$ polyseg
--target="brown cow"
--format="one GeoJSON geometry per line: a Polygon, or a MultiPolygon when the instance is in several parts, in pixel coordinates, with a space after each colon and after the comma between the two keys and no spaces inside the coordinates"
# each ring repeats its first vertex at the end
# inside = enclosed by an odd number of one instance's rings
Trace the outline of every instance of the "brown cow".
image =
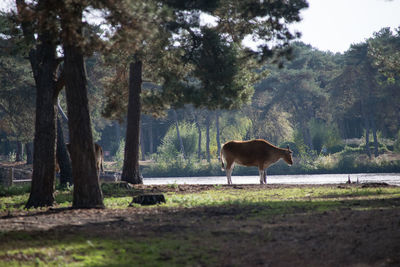
{"type": "Polygon", "coordinates": [[[287,164],[291,165],[293,164],[292,153],[288,145],[287,149],[279,148],[262,139],[255,139],[257,140],[243,141],[230,141],[224,144],[221,150],[220,157],[223,169],[225,160],[226,164],[226,172],[228,184],[232,184],[231,175],[235,163],[245,166],[254,166],[258,167],[260,176],[260,184],[266,184],[266,169],[271,165],[275,163],[282,158],[287,164]]]}
{"type": "MultiPolygon", "coordinates": [[[[100,175],[100,171],[103,172],[104,172],[103,166],[104,158],[102,147],[99,144],[95,143],[94,146],[95,150],[96,168],[99,175],[100,175]]],[[[56,162],[56,172],[58,173],[60,170],[58,162],[58,159],[56,162]]],[[[66,144],[68,152],[70,152],[70,144],[66,144]]]]}

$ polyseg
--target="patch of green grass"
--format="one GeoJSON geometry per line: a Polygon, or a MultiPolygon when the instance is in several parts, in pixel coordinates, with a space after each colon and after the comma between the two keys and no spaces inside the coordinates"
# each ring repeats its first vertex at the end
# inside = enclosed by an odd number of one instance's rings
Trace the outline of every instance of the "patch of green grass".
{"type": "Polygon", "coordinates": [[[116,239],[106,238],[95,238],[71,237],[65,240],[58,241],[54,239],[36,240],[29,240],[29,244],[25,241],[18,240],[12,234],[8,234],[8,239],[14,239],[8,246],[13,248],[0,252],[0,266],[107,266],[187,266],[198,262],[211,263],[216,262],[216,259],[211,257],[208,252],[213,247],[202,248],[198,247],[194,239],[190,237],[183,239],[177,239],[172,236],[135,239],[127,238],[116,239]]]}
{"type": "MultiPolygon", "coordinates": [[[[262,230],[260,222],[264,223],[274,219],[274,216],[301,213],[309,214],[342,209],[365,210],[398,207],[400,202],[400,187],[363,188],[355,186],[342,187],[332,186],[307,186],[275,188],[271,187],[248,188],[216,186],[208,190],[195,193],[180,193],[171,188],[171,192],[165,193],[167,203],[155,206],[159,208],[172,208],[176,214],[171,215],[174,219],[159,223],[163,215],[151,214],[152,207],[135,206],[135,209],[150,209],[147,220],[151,221],[154,231],[143,232],[118,236],[118,231],[105,236],[91,235],[84,232],[69,232],[63,235],[61,229],[58,237],[53,231],[35,232],[16,231],[12,232],[0,232],[0,266],[167,266],[216,265],[221,251],[227,247],[229,243],[239,240],[252,240],[256,242],[269,239],[271,232],[262,230]],[[176,223],[180,218],[188,219],[181,229],[176,223]],[[161,226],[174,226],[173,230],[156,231],[161,226]],[[220,223],[226,226],[210,228],[210,223],[216,225],[220,223]],[[198,228],[196,222],[201,222],[204,228],[198,228]],[[236,221],[235,226],[227,227],[232,221],[236,221]],[[182,208],[180,213],[177,208],[182,208]]],[[[119,190],[117,196],[106,195],[104,202],[108,209],[127,208],[132,198],[130,191],[124,197],[119,190]]],[[[22,209],[28,197],[28,193],[15,196],[0,197],[0,205],[6,207],[0,211],[12,208],[15,210],[22,209]]],[[[71,206],[72,191],[56,191],[55,196],[59,206],[71,206]]]]}
{"type": "MultiPolygon", "coordinates": [[[[181,194],[174,191],[176,188],[171,185],[172,192],[165,193],[166,200],[166,204],[156,205],[164,207],[180,207],[191,208],[209,206],[213,207],[235,205],[274,205],[275,202],[296,203],[303,203],[302,205],[310,205],[306,202],[324,203],[328,201],[357,200],[379,199],[400,197],[400,187],[390,187],[364,188],[353,186],[339,188],[335,186],[320,186],[277,188],[261,188],[246,189],[224,188],[221,186],[215,186],[210,190],[194,193],[187,193],[181,194]]],[[[127,208],[132,199],[133,190],[116,190],[115,196],[110,190],[105,195],[104,202],[107,208],[127,208]]],[[[22,210],[30,194],[24,194],[5,197],[0,197],[0,211],[22,210]]],[[[55,200],[58,207],[68,207],[72,205],[73,196],[71,191],[67,190],[57,190],[55,193],[55,200]]]]}
{"type": "Polygon", "coordinates": [[[28,199],[29,195],[29,194],[24,193],[24,194],[10,196],[4,197],[0,197],[0,212],[17,210],[21,210],[25,208],[24,207],[28,199]]]}
{"type": "Polygon", "coordinates": [[[10,187],[5,187],[0,185],[0,197],[10,196],[14,196],[23,194],[31,192],[30,191],[30,184],[25,184],[27,185],[14,185],[10,187]]]}

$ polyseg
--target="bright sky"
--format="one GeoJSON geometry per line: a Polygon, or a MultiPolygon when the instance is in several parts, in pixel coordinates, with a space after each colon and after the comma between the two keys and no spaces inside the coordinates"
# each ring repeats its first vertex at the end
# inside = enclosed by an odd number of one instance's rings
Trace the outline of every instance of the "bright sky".
{"type": "MultiPolygon", "coordinates": [[[[400,27],[400,0],[308,0],[310,7],[301,13],[303,19],[301,23],[293,26],[293,28],[302,32],[302,41],[324,51],[328,50],[334,52],[344,52],[354,43],[359,43],[372,36],[374,32],[378,31],[384,27],[389,27],[393,30],[400,27]]],[[[0,10],[8,9],[14,5],[14,0],[0,0],[0,10]]]]}
{"type": "Polygon", "coordinates": [[[366,39],[373,36],[373,33],[378,31],[384,27],[389,27],[393,30],[400,27],[400,0],[308,0],[309,8],[301,13],[303,19],[301,23],[293,27],[302,33],[302,41],[324,51],[328,50],[334,52],[344,52],[349,48],[351,44],[363,42],[366,39]]]}

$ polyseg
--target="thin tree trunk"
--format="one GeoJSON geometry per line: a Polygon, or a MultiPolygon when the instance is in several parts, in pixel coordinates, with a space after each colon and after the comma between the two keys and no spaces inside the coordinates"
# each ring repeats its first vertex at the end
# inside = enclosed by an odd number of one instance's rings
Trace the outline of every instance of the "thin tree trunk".
{"type": "Polygon", "coordinates": [[[64,68],[68,113],[68,122],[70,137],[70,155],[72,163],[72,175],[74,179],[73,208],[104,208],[103,197],[100,187],[98,172],[97,172],[90,116],[88,102],[87,81],[82,50],[77,45],[75,41],[77,35],[82,35],[82,16],[83,8],[79,4],[71,7],[62,14],[61,24],[63,31],[64,68]]]}
{"type": "Polygon", "coordinates": [[[72,173],[71,161],[68,153],[67,150],[65,142],[60,119],[57,118],[57,146],[56,150],[57,158],[60,170],[60,185],[65,186],[68,184],[73,184],[72,173]]]}
{"type": "Polygon", "coordinates": [[[198,133],[198,159],[201,160],[201,148],[202,134],[200,124],[198,118],[198,117],[195,113],[194,117],[196,126],[198,133]]]}
{"type": "Polygon", "coordinates": [[[371,154],[369,146],[369,134],[370,128],[369,121],[364,105],[362,101],[361,106],[363,119],[364,119],[366,135],[365,137],[366,147],[366,152],[369,158],[371,158],[371,154]]]}
{"type": "Polygon", "coordinates": [[[314,146],[313,145],[311,136],[309,128],[307,126],[303,126],[304,141],[305,143],[308,147],[310,151],[313,151],[314,150],[314,146]]]}
{"type": "Polygon", "coordinates": [[[22,142],[20,141],[15,142],[17,143],[16,157],[15,161],[18,162],[22,162],[23,160],[24,149],[22,148],[24,147],[22,142]]]}
{"type": "Polygon", "coordinates": [[[374,156],[377,157],[379,156],[379,145],[377,135],[377,130],[375,124],[374,118],[373,115],[370,115],[371,126],[372,134],[373,132],[374,146],[374,156]]]}
{"type": "Polygon", "coordinates": [[[178,120],[177,114],[175,110],[173,110],[175,120],[175,124],[177,133],[177,137],[179,141],[181,153],[182,153],[184,159],[186,159],[184,147],[182,138],[181,137],[179,129],[178,120]]]}
{"type": "Polygon", "coordinates": [[[141,103],[140,98],[142,82],[142,61],[136,59],[135,62],[130,64],[129,83],[129,97],[127,121],[126,139],[124,159],[123,170],[121,178],[124,181],[134,184],[143,184],[143,179],[140,173],[139,164],[139,138],[140,130],[141,108],[141,103]]]}
{"type": "Polygon", "coordinates": [[[210,116],[208,111],[207,115],[206,126],[206,148],[207,160],[210,164],[211,159],[210,150],[210,116]]]}
{"type": "Polygon", "coordinates": [[[27,161],[26,164],[33,164],[33,143],[31,142],[25,144],[25,149],[27,157],[27,161]]]}
{"type": "Polygon", "coordinates": [[[220,132],[219,117],[219,111],[216,111],[216,134],[217,150],[217,157],[219,157],[221,148],[220,136],[220,132]]]}

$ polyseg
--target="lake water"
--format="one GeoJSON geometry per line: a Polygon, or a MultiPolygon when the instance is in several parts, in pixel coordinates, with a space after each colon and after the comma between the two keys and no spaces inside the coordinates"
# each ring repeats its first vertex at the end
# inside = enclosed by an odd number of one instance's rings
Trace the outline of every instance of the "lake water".
{"type": "MultiPolygon", "coordinates": [[[[333,184],[346,183],[348,180],[348,174],[315,174],[311,175],[271,175],[267,176],[267,184],[333,184]]],[[[166,184],[227,184],[226,176],[211,176],[209,177],[179,177],[157,178],[144,178],[143,182],[147,185],[166,184]]],[[[358,174],[350,174],[350,178],[352,182],[356,182],[358,178],[359,183],[384,182],[392,185],[396,185],[400,186],[400,173],[362,173],[358,174]]],[[[232,176],[232,180],[233,184],[259,184],[259,176],[232,176]]]]}

